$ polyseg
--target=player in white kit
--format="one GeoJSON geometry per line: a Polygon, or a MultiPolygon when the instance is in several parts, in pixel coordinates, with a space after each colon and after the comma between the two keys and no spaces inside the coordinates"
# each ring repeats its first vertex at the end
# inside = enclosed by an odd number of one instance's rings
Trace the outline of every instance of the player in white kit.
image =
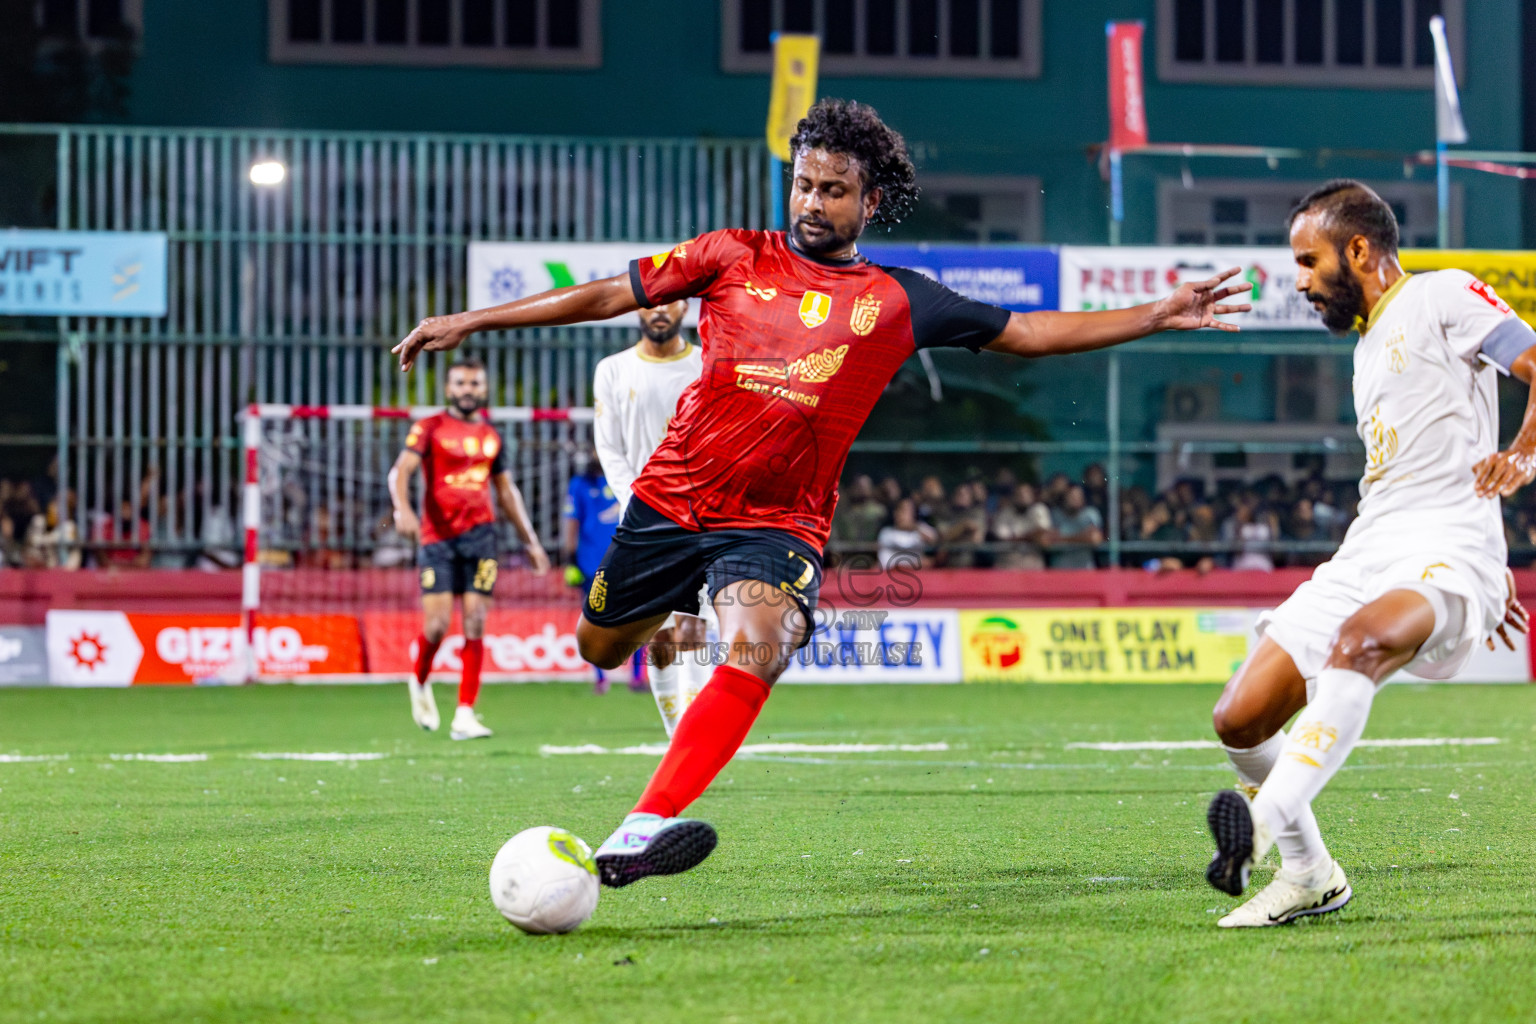
{"type": "Polygon", "coordinates": [[[1339,909],[1353,897],[1347,878],[1323,843],[1311,804],[1360,738],[1377,687],[1400,668],[1428,678],[1449,678],[1463,666],[1476,644],[1527,627],[1508,572],[1499,498],[1529,482],[1536,471],[1536,388],[1520,432],[1508,450],[1498,451],[1496,375],[1509,372],[1529,385],[1536,377],[1536,334],[1484,283],[1460,269],[1407,275],[1397,261],[1398,229],[1391,208],[1358,181],[1331,181],[1303,199],[1291,216],[1290,242],[1299,268],[1297,284],[1336,336],[1357,328],[1353,386],[1359,433],[1368,450],[1358,515],[1337,553],[1277,609],[1260,618],[1260,644],[1227,685],[1213,713],[1214,724],[1247,796],[1232,789],[1216,794],[1207,815],[1218,850],[1206,872],[1211,885],[1234,896],[1243,893],[1251,869],[1275,845],[1282,864],[1269,886],[1217,923],[1224,927],[1265,926],[1339,909]],[[1301,712],[1287,736],[1284,724],[1301,712]]]}
{"type": "MultiPolygon", "coordinates": [[[[623,513],[631,497],[631,485],[661,441],[683,391],[702,373],[702,353],[679,334],[689,304],[684,300],[638,312],[643,335],[636,345],[599,361],[594,380],[595,407],[594,441],[604,473],[623,513]]],[[[667,734],[670,738],[687,707],[708,680],[714,666],[696,653],[706,642],[705,619],[676,611],[650,641],[650,686],[667,734]]],[[[709,607],[707,597],[700,608],[709,607]]]]}

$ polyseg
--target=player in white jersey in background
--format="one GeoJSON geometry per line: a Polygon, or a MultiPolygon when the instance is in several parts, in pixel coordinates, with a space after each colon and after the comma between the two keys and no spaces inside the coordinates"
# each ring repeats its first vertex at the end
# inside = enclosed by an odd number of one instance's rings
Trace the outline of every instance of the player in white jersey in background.
{"type": "MultiPolygon", "coordinates": [[[[635,346],[601,360],[596,368],[594,384],[595,408],[594,441],[606,479],[620,505],[621,516],[631,497],[631,485],[662,440],[683,391],[702,374],[702,351],[679,334],[689,303],[681,301],[638,312],[643,335],[635,346]]],[[[703,665],[697,652],[706,642],[706,622],[698,616],[675,611],[650,641],[650,686],[668,736],[672,735],[687,706],[708,681],[714,665],[705,659],[703,665]]],[[[710,607],[706,599],[700,608],[710,607]]]]}
{"type": "Polygon", "coordinates": [[[1233,789],[1216,794],[1207,815],[1218,850],[1206,872],[1211,885],[1234,896],[1243,893],[1251,867],[1277,846],[1282,864],[1269,886],[1217,923],[1224,927],[1265,926],[1339,909],[1353,896],[1347,878],[1324,845],[1311,805],[1360,737],[1378,686],[1403,667],[1427,678],[1449,678],[1461,668],[1476,645],[1527,627],[1508,572],[1500,501],[1536,474],[1536,387],[1517,437],[1508,450],[1498,451],[1496,374],[1506,372],[1529,384],[1536,379],[1536,334],[1484,283],[1462,270],[1407,275],[1397,261],[1398,228],[1391,209],[1376,193],[1356,181],[1331,181],[1304,198],[1290,217],[1290,241],[1299,270],[1297,285],[1321,312],[1325,326],[1338,337],[1357,327],[1353,387],[1359,433],[1368,450],[1359,513],[1337,553],[1277,609],[1259,619],[1260,643],[1227,686],[1214,710],[1214,726],[1250,799],[1233,789]],[[1300,711],[1288,735],[1283,726],[1300,711]]]}

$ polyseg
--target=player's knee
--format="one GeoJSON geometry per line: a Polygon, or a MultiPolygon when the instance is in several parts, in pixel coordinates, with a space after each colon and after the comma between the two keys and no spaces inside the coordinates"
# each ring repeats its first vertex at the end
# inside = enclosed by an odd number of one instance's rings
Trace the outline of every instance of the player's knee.
{"type": "Polygon", "coordinates": [[[463,631],[466,639],[475,640],[482,639],[484,635],[485,623],[486,619],[485,614],[483,612],[463,615],[463,631]]]}
{"type": "Polygon", "coordinates": [[[1219,700],[1212,713],[1213,729],[1222,743],[1235,749],[1247,749],[1263,743],[1275,731],[1257,716],[1237,702],[1229,701],[1224,698],[1219,700]]]}
{"type": "Polygon", "coordinates": [[[592,628],[583,620],[578,626],[576,633],[578,651],[583,660],[603,670],[614,670],[623,665],[631,653],[611,638],[592,628]]]}
{"type": "Polygon", "coordinates": [[[1327,665],[1331,668],[1345,668],[1368,676],[1374,679],[1384,674],[1390,664],[1400,661],[1404,653],[1409,653],[1409,639],[1391,625],[1381,625],[1351,619],[1343,624],[1335,638],[1327,665]]]}
{"type": "Polygon", "coordinates": [[[448,617],[429,616],[424,622],[423,634],[429,642],[434,644],[441,643],[447,634],[450,623],[448,617]]]}

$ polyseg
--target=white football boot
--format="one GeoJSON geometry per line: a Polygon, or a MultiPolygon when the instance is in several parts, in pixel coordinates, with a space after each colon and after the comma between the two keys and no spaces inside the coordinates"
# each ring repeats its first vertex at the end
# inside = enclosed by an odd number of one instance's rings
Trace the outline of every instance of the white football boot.
{"type": "Polygon", "coordinates": [[[418,726],[427,731],[436,731],[440,724],[440,718],[430,683],[420,683],[410,678],[408,685],[413,719],[418,726]]]}
{"type": "Polygon", "coordinates": [[[450,727],[450,738],[454,740],[466,740],[490,737],[494,732],[483,724],[470,706],[464,705],[458,705],[450,727]]]}
{"type": "Polygon", "coordinates": [[[1324,914],[1340,909],[1352,899],[1352,890],[1342,869],[1335,860],[1325,881],[1320,886],[1308,886],[1280,871],[1269,884],[1254,897],[1217,922],[1221,928],[1263,927],[1284,924],[1303,916],[1324,914]]]}

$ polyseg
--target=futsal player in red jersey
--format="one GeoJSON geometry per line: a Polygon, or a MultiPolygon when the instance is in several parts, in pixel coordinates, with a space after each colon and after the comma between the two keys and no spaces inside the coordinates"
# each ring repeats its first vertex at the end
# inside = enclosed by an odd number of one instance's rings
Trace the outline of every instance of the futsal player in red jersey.
{"type": "Polygon", "coordinates": [[[434,658],[450,626],[454,596],[461,597],[464,641],[458,703],[449,733],[453,740],[484,738],[493,734],[474,713],[484,655],[483,630],[498,570],[492,493],[521,538],[535,574],[547,572],[549,561],[528,518],[522,496],[512,480],[501,436],[481,415],[489,397],[486,369],[477,359],[463,358],[448,369],[445,389],[449,408],[413,424],[388,480],[397,532],[421,542],[418,558],[424,618],[423,631],[417,642],[414,679],[409,682],[413,720],[429,732],[439,727],[439,717],[428,678],[434,658]],[[409,481],[419,467],[424,475],[422,514],[418,517],[410,502],[409,481]]]}
{"type": "Polygon", "coordinates": [[[1239,268],[1181,288],[1158,302],[1118,311],[1015,313],[972,301],[911,270],[875,266],[860,257],[855,243],[868,223],[898,223],[918,194],[904,141],[867,105],[824,99],[800,122],[793,142],[789,233],[741,230],[713,231],[632,264],[628,274],[531,296],[502,306],[425,320],[394,349],[407,371],[421,352],[453,349],[474,332],[600,320],[689,297],[701,298],[702,376],[684,392],[664,440],[633,485],[633,499],[595,578],[576,634],[583,658],[603,667],[617,666],[675,610],[690,611],[706,581],[729,656],[685,714],[642,798],[596,855],[602,881],[611,886],[690,869],[716,845],[716,831],[704,821],[676,817],[703,792],[740,746],[779,676],[810,633],[838,480],[852,441],[893,374],[918,348],[952,346],[1032,357],[1094,350],[1170,329],[1238,329],[1214,316],[1248,311],[1249,305],[1222,303],[1249,285],[1224,285],[1239,268]]]}

